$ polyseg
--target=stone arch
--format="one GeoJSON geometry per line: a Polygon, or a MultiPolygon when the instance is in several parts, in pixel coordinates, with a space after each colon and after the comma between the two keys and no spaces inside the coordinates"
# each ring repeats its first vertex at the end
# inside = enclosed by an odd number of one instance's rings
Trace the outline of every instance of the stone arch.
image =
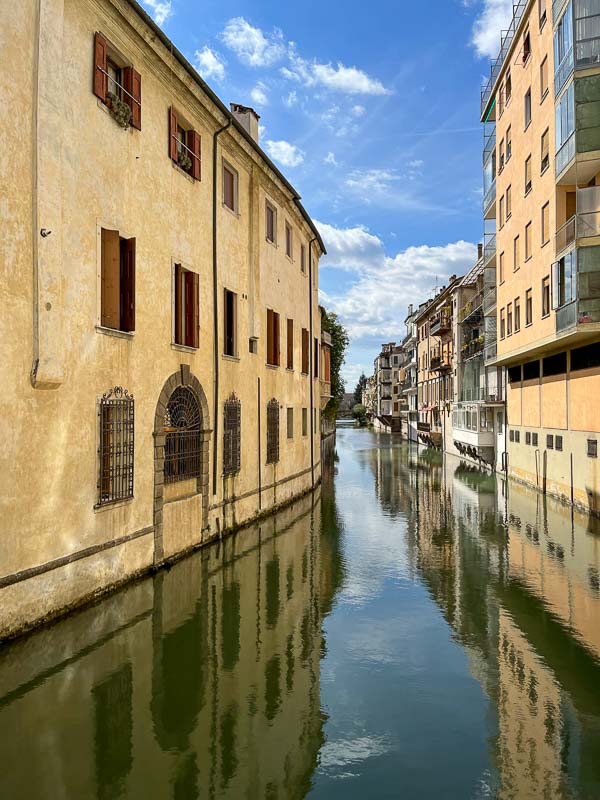
{"type": "Polygon", "coordinates": [[[202,518],[201,527],[203,531],[208,525],[209,475],[209,446],[211,433],[208,402],[200,382],[190,371],[189,365],[182,364],[179,371],[172,374],[163,385],[156,407],[154,423],[154,512],[153,516],[154,528],[154,561],[159,564],[164,558],[163,537],[164,472],[166,434],[165,433],[165,415],[169,400],[174,391],[179,387],[185,387],[193,392],[199,406],[201,417],[200,435],[201,445],[201,469],[197,479],[197,492],[202,495],[202,518]]]}

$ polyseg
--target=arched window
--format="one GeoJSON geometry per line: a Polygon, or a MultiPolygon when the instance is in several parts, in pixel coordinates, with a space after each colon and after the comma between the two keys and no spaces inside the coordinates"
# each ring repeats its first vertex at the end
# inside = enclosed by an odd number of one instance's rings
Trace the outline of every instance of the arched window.
{"type": "Polygon", "coordinates": [[[166,438],[165,447],[164,478],[165,484],[197,477],[201,474],[201,412],[196,396],[188,387],[180,386],[174,390],[167,404],[164,427],[166,438]]]}
{"type": "Polygon", "coordinates": [[[223,474],[228,475],[237,473],[240,469],[241,429],[241,401],[232,393],[224,404],[223,460],[223,474]]]}

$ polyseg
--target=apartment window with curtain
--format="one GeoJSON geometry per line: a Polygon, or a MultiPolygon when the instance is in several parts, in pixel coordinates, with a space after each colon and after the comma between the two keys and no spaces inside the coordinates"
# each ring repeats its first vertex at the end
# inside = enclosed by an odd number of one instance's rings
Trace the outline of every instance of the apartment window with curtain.
{"type": "Polygon", "coordinates": [[[532,254],[532,225],[531,221],[525,226],[525,261],[527,261],[531,258],[532,254]]]}
{"type": "Polygon", "coordinates": [[[514,239],[513,248],[513,271],[517,271],[520,267],[520,237],[516,236],[514,239]]]}
{"type": "Polygon", "coordinates": [[[280,319],[279,314],[271,309],[267,309],[267,364],[271,366],[280,366],[280,319]]]}
{"type": "Polygon", "coordinates": [[[532,325],[533,317],[532,291],[531,288],[526,291],[525,302],[525,318],[526,326],[532,325]]]}
{"type": "Polygon", "coordinates": [[[520,297],[516,297],[514,301],[514,332],[516,333],[520,331],[520,297]]]}
{"type": "Polygon", "coordinates": [[[541,214],[541,240],[542,246],[546,244],[549,240],[550,236],[550,231],[549,212],[550,206],[549,202],[542,207],[541,214]]]}
{"type": "Polygon", "coordinates": [[[548,275],[542,279],[542,317],[547,317],[550,313],[550,279],[548,275]]]}
{"type": "Polygon", "coordinates": [[[510,160],[512,153],[512,145],[511,130],[511,126],[509,125],[506,132],[506,163],[510,160]]]}
{"type": "Polygon", "coordinates": [[[512,214],[511,191],[511,186],[509,185],[506,190],[506,219],[509,220],[512,214]]]}
{"type": "Polygon", "coordinates": [[[512,303],[507,303],[506,324],[506,335],[511,337],[512,333],[512,326],[513,320],[512,307],[512,303]]]}
{"type": "Polygon", "coordinates": [[[545,129],[547,130],[542,134],[541,139],[541,162],[540,166],[542,175],[545,172],[549,165],[549,129],[545,129]]]}
{"type": "Polygon", "coordinates": [[[532,187],[531,164],[531,155],[529,155],[525,162],[525,183],[524,187],[525,191],[525,196],[531,191],[532,187]]]}
{"type": "Polygon", "coordinates": [[[185,268],[180,264],[174,264],[174,343],[195,348],[199,347],[199,275],[185,268]]]}
{"type": "Polygon", "coordinates": [[[287,319],[287,369],[292,371],[294,367],[294,324],[292,319],[287,319]]]}
{"type": "Polygon", "coordinates": [[[132,127],[141,130],[141,75],[130,65],[126,64],[107,39],[101,33],[96,32],[94,37],[93,56],[93,91],[100,101],[110,109],[116,122],[124,128],[132,127]]]}
{"type": "Polygon", "coordinates": [[[224,291],[224,354],[231,357],[237,357],[238,353],[237,346],[237,294],[226,289],[224,291]]]}
{"type": "Polygon", "coordinates": [[[199,181],[201,177],[201,138],[198,132],[194,130],[191,124],[186,121],[180,113],[172,107],[169,110],[169,154],[172,161],[192,178],[199,181]]]}
{"type": "Polygon", "coordinates": [[[524,98],[524,127],[526,130],[531,122],[532,105],[531,107],[531,87],[526,92],[524,98]]]}

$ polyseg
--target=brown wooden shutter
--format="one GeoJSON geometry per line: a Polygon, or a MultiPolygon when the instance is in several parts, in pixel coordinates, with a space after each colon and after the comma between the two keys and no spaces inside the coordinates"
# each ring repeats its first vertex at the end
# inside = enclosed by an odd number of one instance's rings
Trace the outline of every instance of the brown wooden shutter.
{"type": "Polygon", "coordinates": [[[120,327],[120,295],[121,289],[120,266],[120,244],[119,231],[102,229],[101,238],[101,326],[117,329],[120,327]]]}
{"type": "Polygon", "coordinates": [[[169,112],[169,155],[171,159],[177,163],[178,159],[177,130],[177,117],[173,107],[170,107],[169,112]]]}
{"type": "Polygon", "coordinates": [[[107,39],[96,31],[94,39],[94,59],[93,90],[95,95],[104,102],[106,101],[107,83],[107,39]]]}
{"type": "Polygon", "coordinates": [[[124,68],[123,83],[124,81],[125,94],[123,99],[132,110],[131,125],[136,129],[141,130],[141,75],[131,67],[124,68]]]}
{"type": "Polygon", "coordinates": [[[194,343],[195,338],[194,333],[194,273],[186,270],[184,273],[184,304],[185,324],[184,329],[185,345],[190,346],[195,346],[194,343]]]}
{"type": "Polygon", "coordinates": [[[201,137],[196,131],[190,130],[187,134],[187,145],[192,154],[191,158],[192,162],[192,165],[189,173],[194,180],[201,180],[201,137]]]}
{"type": "Polygon", "coordinates": [[[175,264],[175,342],[178,344],[184,344],[184,334],[182,322],[182,309],[183,305],[182,288],[182,282],[181,278],[182,274],[182,266],[179,264],[175,264]]]}
{"type": "Polygon", "coordinates": [[[293,320],[289,319],[287,321],[287,369],[293,369],[293,354],[294,350],[293,335],[293,320]]]}
{"type": "Polygon", "coordinates": [[[273,364],[273,312],[269,309],[267,309],[267,364],[273,364]]]}
{"type": "Polygon", "coordinates": [[[193,277],[192,284],[192,317],[193,331],[192,346],[198,349],[199,345],[199,275],[196,273],[191,273],[193,277]]]}
{"type": "Polygon", "coordinates": [[[125,240],[124,247],[123,271],[122,276],[122,321],[121,329],[125,331],[135,331],[135,271],[136,249],[136,242],[135,238],[125,240]]]}
{"type": "Polygon", "coordinates": [[[274,325],[274,359],[273,363],[279,367],[280,361],[280,321],[279,314],[273,311],[274,325]]]}

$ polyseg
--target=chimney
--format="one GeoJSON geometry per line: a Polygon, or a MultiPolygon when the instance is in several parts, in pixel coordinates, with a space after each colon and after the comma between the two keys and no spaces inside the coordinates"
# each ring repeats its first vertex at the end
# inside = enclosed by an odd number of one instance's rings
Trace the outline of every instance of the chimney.
{"type": "Polygon", "coordinates": [[[408,305],[408,315],[406,316],[411,316],[413,312],[413,305],[412,303],[408,305]]]}
{"type": "Polygon", "coordinates": [[[483,254],[483,245],[482,243],[478,243],[477,247],[478,249],[478,260],[480,260],[482,258],[483,254]]]}
{"type": "Polygon", "coordinates": [[[453,283],[456,279],[456,274],[454,274],[449,277],[448,282],[449,285],[453,283]]]}
{"type": "Polygon", "coordinates": [[[260,117],[253,108],[235,103],[230,103],[230,109],[233,115],[241,125],[257,144],[259,140],[259,128],[258,124],[260,117]]]}

